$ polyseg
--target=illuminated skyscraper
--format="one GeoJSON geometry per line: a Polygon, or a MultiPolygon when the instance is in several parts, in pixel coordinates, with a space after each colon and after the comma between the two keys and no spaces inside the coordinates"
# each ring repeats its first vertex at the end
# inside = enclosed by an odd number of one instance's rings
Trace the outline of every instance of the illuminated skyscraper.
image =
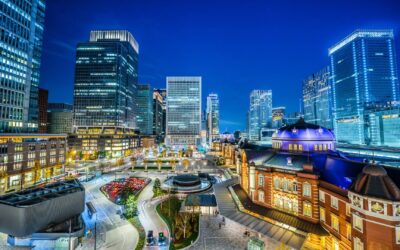
{"type": "Polygon", "coordinates": [[[90,34],[90,42],[78,43],[76,54],[75,78],[74,93],[74,126],[111,126],[131,128],[135,127],[137,80],[137,73],[139,46],[132,34],[127,31],[119,30],[110,30],[106,31],[92,31],[90,34]]]}
{"type": "Polygon", "coordinates": [[[250,95],[250,100],[249,123],[249,139],[255,141],[260,140],[260,136],[261,128],[271,128],[272,124],[272,90],[253,90],[250,95]]]}
{"type": "Polygon", "coordinates": [[[198,145],[200,141],[201,121],[201,95],[202,81],[201,77],[167,77],[166,81],[167,87],[166,123],[166,143],[169,145],[181,146],[183,147],[191,145],[198,145]]]}
{"type": "Polygon", "coordinates": [[[154,89],[153,92],[153,134],[156,135],[161,141],[164,137],[165,135],[165,131],[166,109],[166,89],[154,89]]]}
{"type": "Polygon", "coordinates": [[[309,123],[315,124],[324,127],[332,129],[332,118],[331,114],[332,108],[331,99],[331,87],[329,81],[330,74],[329,71],[329,67],[326,67],[321,70],[313,74],[303,81],[303,104],[304,120],[309,123]]]}
{"type": "Polygon", "coordinates": [[[1,54],[0,67],[0,132],[36,132],[38,129],[38,90],[40,75],[40,68],[42,49],[42,45],[45,17],[45,0],[28,0],[26,1],[0,1],[0,10],[1,14],[0,23],[0,50],[1,54]]]}
{"type": "Polygon", "coordinates": [[[139,86],[138,84],[137,99],[137,112],[136,121],[137,127],[140,131],[142,135],[143,134],[149,135],[153,133],[153,91],[150,85],[148,84],[140,84],[139,86]]]}
{"type": "Polygon", "coordinates": [[[333,106],[334,129],[338,142],[342,143],[361,144],[370,144],[369,132],[370,128],[366,119],[365,107],[378,106],[399,101],[399,87],[395,54],[393,30],[357,30],[329,49],[329,54],[331,63],[333,106]]]}
{"type": "Polygon", "coordinates": [[[279,128],[283,126],[284,119],[285,117],[285,113],[286,107],[282,107],[284,106],[280,107],[274,107],[272,110],[272,127],[275,128],[279,128]]]}
{"type": "Polygon", "coordinates": [[[219,99],[218,94],[212,93],[207,96],[206,117],[207,123],[206,128],[207,126],[207,132],[208,142],[211,144],[212,141],[219,138],[219,116],[220,112],[219,111],[219,99]]]}

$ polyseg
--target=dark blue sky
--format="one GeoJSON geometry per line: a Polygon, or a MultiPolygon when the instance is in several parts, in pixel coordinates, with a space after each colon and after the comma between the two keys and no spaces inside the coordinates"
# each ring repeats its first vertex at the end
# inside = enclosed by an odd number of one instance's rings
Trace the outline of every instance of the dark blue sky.
{"type": "Polygon", "coordinates": [[[273,106],[286,106],[289,111],[298,111],[302,79],[328,64],[327,48],[358,28],[391,28],[395,31],[397,51],[399,60],[400,0],[347,0],[321,1],[295,0],[291,1],[277,0],[252,1],[220,0],[88,0],[48,0],[47,4],[41,75],[41,86],[48,89],[51,102],[72,102],[73,90],[75,47],[78,42],[88,40],[90,29],[128,29],[140,44],[139,67],[139,79],[141,83],[149,83],[156,87],[165,87],[165,77],[169,75],[199,75],[203,77],[203,104],[206,96],[210,91],[220,94],[221,122],[221,131],[245,128],[246,114],[249,104],[249,94],[252,89],[273,89],[273,106]]]}

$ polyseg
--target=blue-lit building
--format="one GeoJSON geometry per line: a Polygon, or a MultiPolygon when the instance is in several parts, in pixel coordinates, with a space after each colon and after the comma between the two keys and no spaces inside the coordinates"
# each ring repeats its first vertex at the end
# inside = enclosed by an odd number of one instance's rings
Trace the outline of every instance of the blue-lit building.
{"type": "Polygon", "coordinates": [[[42,49],[42,45],[45,17],[45,0],[28,0],[26,1],[0,1],[0,10],[1,14],[0,29],[0,100],[0,132],[36,132],[38,128],[38,89],[40,77],[40,68],[42,49]]]}
{"type": "Polygon", "coordinates": [[[208,142],[211,146],[212,141],[215,140],[219,139],[219,135],[220,131],[219,128],[220,112],[219,99],[218,94],[214,93],[210,93],[207,97],[206,108],[206,122],[207,134],[208,142]]]}
{"type": "Polygon", "coordinates": [[[68,139],[69,149],[76,151],[78,155],[83,155],[82,160],[108,157],[113,158],[131,155],[133,148],[140,146],[140,139],[137,135],[136,124],[138,69],[138,60],[139,46],[130,32],[123,30],[105,30],[103,31],[92,31],[88,42],[78,43],[76,52],[73,117],[73,130],[68,139]]]}
{"type": "Polygon", "coordinates": [[[330,74],[329,67],[326,67],[321,70],[311,75],[304,80],[303,81],[302,89],[303,95],[303,112],[305,121],[311,123],[324,127],[332,129],[332,117],[331,113],[332,109],[331,96],[331,88],[329,80],[330,74]]]}
{"type": "Polygon", "coordinates": [[[367,144],[373,146],[400,147],[400,105],[393,106],[389,105],[377,107],[374,105],[372,109],[366,108],[364,118],[366,122],[365,128],[367,132],[367,144]]]}
{"type": "Polygon", "coordinates": [[[193,76],[178,76],[174,77],[167,77],[166,81],[167,89],[166,118],[166,144],[171,146],[182,147],[194,146],[200,144],[201,120],[201,114],[202,78],[193,76]]]}
{"type": "Polygon", "coordinates": [[[153,91],[150,85],[148,84],[140,84],[138,85],[137,96],[137,106],[136,125],[138,129],[139,129],[141,134],[149,135],[153,134],[153,91]]]}
{"type": "Polygon", "coordinates": [[[285,117],[286,107],[282,106],[280,107],[274,107],[272,110],[272,127],[275,128],[279,128],[283,125],[285,117]]]}
{"type": "Polygon", "coordinates": [[[399,87],[394,42],[393,30],[357,30],[329,49],[329,53],[331,65],[333,106],[333,120],[334,130],[339,143],[369,145],[372,141],[367,116],[366,107],[376,106],[377,107],[388,104],[394,104],[399,101],[399,87]]]}
{"type": "Polygon", "coordinates": [[[261,128],[272,128],[272,90],[253,90],[250,94],[250,98],[249,123],[249,140],[256,141],[260,140],[260,136],[261,128]]]}
{"type": "Polygon", "coordinates": [[[104,31],[92,31],[90,34],[90,41],[77,44],[76,55],[74,95],[74,127],[107,126],[111,126],[127,128],[135,128],[136,105],[138,61],[139,46],[130,32],[123,30],[108,30],[104,31]]]}

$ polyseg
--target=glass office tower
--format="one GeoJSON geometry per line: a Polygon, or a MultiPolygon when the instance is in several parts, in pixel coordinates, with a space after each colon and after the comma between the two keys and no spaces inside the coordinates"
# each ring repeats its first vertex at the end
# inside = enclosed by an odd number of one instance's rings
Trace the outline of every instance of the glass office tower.
{"type": "Polygon", "coordinates": [[[318,125],[331,129],[333,128],[332,121],[331,111],[332,111],[331,97],[330,74],[329,67],[326,67],[321,70],[311,75],[303,81],[302,90],[303,88],[303,105],[304,119],[306,122],[318,125]]]}
{"type": "Polygon", "coordinates": [[[36,132],[38,129],[38,90],[40,75],[40,68],[45,12],[45,0],[27,0],[25,1],[0,1],[0,11],[1,15],[0,22],[0,132],[36,132]]]}
{"type": "Polygon", "coordinates": [[[212,93],[210,93],[207,97],[207,103],[206,109],[207,123],[206,128],[207,126],[207,135],[209,144],[211,145],[212,141],[218,139],[219,139],[219,133],[220,135],[219,126],[219,113],[220,115],[219,108],[219,99],[218,94],[212,93]]]}
{"type": "Polygon", "coordinates": [[[272,108],[272,128],[278,128],[282,127],[284,122],[285,116],[286,107],[282,106],[280,107],[276,107],[272,108]]]}
{"type": "Polygon", "coordinates": [[[371,144],[369,124],[365,119],[365,111],[367,106],[381,106],[388,103],[395,103],[399,101],[399,88],[395,55],[394,40],[393,30],[357,30],[329,49],[329,54],[331,63],[334,130],[339,143],[360,144],[371,144]]]}
{"type": "Polygon", "coordinates": [[[201,120],[201,97],[202,81],[201,77],[167,77],[166,81],[167,87],[166,123],[166,141],[167,145],[182,147],[198,145],[200,142],[201,120]]]}
{"type": "Polygon", "coordinates": [[[165,135],[165,130],[166,108],[166,89],[154,89],[153,92],[153,134],[157,136],[158,140],[158,141],[162,141],[165,135]]]}
{"type": "Polygon", "coordinates": [[[137,99],[137,108],[136,123],[137,127],[140,131],[141,134],[150,135],[153,133],[153,90],[152,90],[150,85],[148,84],[140,84],[139,86],[138,84],[137,99]]]}
{"type": "Polygon", "coordinates": [[[74,127],[87,126],[112,126],[130,128],[135,127],[137,81],[139,45],[130,32],[123,30],[109,30],[107,31],[92,31],[90,34],[90,42],[78,43],[76,54],[75,78],[74,93],[74,127]]]}
{"type": "Polygon", "coordinates": [[[249,139],[255,141],[260,140],[260,136],[261,128],[272,128],[272,90],[253,90],[250,95],[250,100],[249,123],[249,139]]]}

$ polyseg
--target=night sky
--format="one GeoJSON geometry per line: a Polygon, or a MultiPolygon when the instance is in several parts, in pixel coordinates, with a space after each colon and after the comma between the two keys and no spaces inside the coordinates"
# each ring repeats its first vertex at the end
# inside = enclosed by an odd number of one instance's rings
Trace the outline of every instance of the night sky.
{"type": "Polygon", "coordinates": [[[221,132],[245,128],[246,114],[249,104],[249,94],[252,89],[273,89],[273,106],[286,106],[289,112],[299,110],[302,80],[312,73],[329,64],[327,49],[357,28],[387,28],[394,29],[396,38],[397,62],[400,57],[400,0],[349,0],[319,1],[295,0],[291,1],[277,0],[252,1],[220,0],[96,0],[47,0],[47,7],[41,73],[41,86],[49,90],[49,101],[72,103],[75,53],[76,43],[89,40],[90,29],[125,29],[130,31],[139,43],[140,47],[139,60],[139,83],[149,83],[155,87],[165,87],[165,77],[176,75],[198,75],[203,77],[203,107],[208,93],[215,92],[220,95],[220,126],[221,132]]]}

